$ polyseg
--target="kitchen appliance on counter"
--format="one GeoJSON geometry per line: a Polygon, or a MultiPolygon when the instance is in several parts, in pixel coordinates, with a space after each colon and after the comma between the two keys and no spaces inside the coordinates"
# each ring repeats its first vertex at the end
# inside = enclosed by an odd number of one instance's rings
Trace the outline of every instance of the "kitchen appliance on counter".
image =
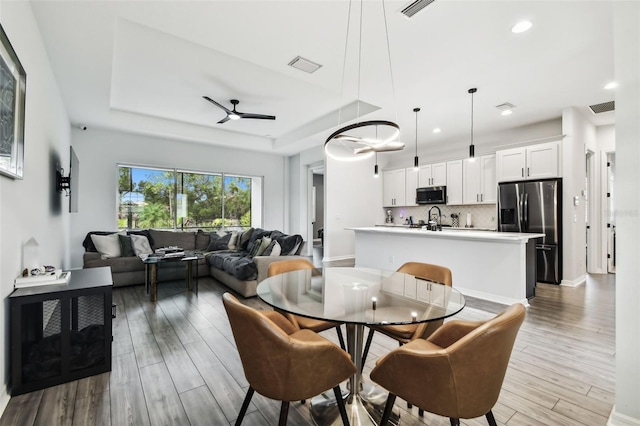
{"type": "Polygon", "coordinates": [[[536,281],[541,282],[560,284],[562,277],[562,179],[548,179],[548,180],[502,183],[498,184],[498,232],[519,232],[542,233],[546,235],[536,241],[537,273],[536,281]]]}
{"type": "Polygon", "coordinates": [[[416,204],[446,204],[446,186],[435,186],[431,187],[422,187],[416,189],[416,204]]]}

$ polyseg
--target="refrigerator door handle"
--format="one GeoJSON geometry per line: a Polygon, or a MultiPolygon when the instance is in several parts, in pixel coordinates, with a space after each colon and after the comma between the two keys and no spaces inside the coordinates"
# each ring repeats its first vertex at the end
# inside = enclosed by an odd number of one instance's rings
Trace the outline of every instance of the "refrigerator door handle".
{"type": "Polygon", "coordinates": [[[528,229],[528,193],[525,193],[524,196],[524,206],[523,210],[524,224],[524,230],[527,231],[528,229]]]}
{"type": "Polygon", "coordinates": [[[518,218],[518,227],[519,227],[518,231],[521,232],[522,232],[523,224],[522,212],[523,208],[523,203],[524,199],[522,197],[519,199],[518,218]]]}

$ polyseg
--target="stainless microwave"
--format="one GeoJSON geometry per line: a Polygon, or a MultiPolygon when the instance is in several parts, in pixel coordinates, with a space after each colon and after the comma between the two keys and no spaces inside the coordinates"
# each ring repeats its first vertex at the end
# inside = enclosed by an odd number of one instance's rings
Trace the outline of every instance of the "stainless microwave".
{"type": "Polygon", "coordinates": [[[427,187],[417,188],[416,193],[416,204],[446,204],[446,186],[435,186],[433,187],[427,187]]]}

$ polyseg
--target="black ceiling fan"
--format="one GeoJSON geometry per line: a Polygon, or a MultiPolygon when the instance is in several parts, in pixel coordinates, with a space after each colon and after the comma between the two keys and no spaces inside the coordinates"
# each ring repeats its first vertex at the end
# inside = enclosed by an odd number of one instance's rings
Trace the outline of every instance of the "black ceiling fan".
{"type": "Polygon", "coordinates": [[[230,110],[224,106],[217,102],[207,96],[203,96],[203,98],[222,109],[227,115],[222,120],[218,121],[218,125],[224,123],[230,120],[246,119],[248,118],[252,119],[256,119],[275,120],[276,116],[251,113],[244,113],[236,111],[236,107],[239,103],[239,101],[235,99],[231,99],[230,101],[233,106],[233,110],[230,110]]]}

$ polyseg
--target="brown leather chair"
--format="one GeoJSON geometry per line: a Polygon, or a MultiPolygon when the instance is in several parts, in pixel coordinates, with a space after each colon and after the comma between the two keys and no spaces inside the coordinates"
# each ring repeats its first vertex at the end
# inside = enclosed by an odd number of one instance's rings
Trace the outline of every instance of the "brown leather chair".
{"type": "Polygon", "coordinates": [[[339,384],[354,374],[356,369],[349,355],[333,343],[310,330],[298,330],[276,311],[259,311],[240,303],[231,293],[224,293],[223,299],[243,368],[245,376],[250,385],[235,424],[240,425],[255,391],[268,398],[282,401],[279,421],[279,425],[286,425],[290,401],[302,400],[313,397],[333,388],[344,425],[349,425],[348,419],[339,384]]]}
{"type": "MultiPolygon", "coordinates": [[[[343,335],[341,329],[341,323],[329,321],[313,319],[283,312],[282,315],[286,316],[288,320],[300,329],[308,329],[318,333],[335,327],[341,348],[346,351],[343,335]]],[[[301,259],[284,260],[271,263],[268,268],[268,276],[271,276],[298,270],[311,269],[315,269],[312,263],[308,259],[300,258],[301,259]]]]}
{"type": "MultiPolygon", "coordinates": [[[[363,353],[362,366],[364,366],[375,331],[382,333],[398,341],[400,345],[404,344],[419,338],[425,339],[443,324],[444,320],[437,320],[430,322],[415,324],[376,326],[369,326],[369,332],[363,353]]],[[[398,269],[398,272],[409,274],[421,279],[452,286],[452,275],[450,269],[442,266],[425,263],[415,262],[407,262],[398,269]]]]}
{"type": "Polygon", "coordinates": [[[490,425],[495,426],[496,422],[491,411],[498,398],[517,333],[525,317],[525,307],[521,304],[514,304],[491,320],[472,322],[455,320],[447,322],[427,339],[417,339],[397,348],[379,359],[369,377],[388,390],[389,394],[380,425],[386,425],[396,397],[396,395],[426,411],[450,418],[451,425],[459,425],[459,418],[469,419],[485,415],[490,425]]]}

